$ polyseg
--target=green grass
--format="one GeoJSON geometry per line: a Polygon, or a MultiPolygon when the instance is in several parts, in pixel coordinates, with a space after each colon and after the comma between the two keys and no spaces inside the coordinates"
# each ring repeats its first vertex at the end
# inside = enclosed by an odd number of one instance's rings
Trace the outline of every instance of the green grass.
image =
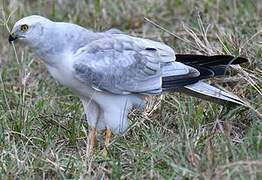
{"type": "Polygon", "coordinates": [[[144,0],[134,1],[120,0],[104,1],[100,0],[88,1],[64,1],[16,0],[12,1],[0,0],[1,7],[0,63],[0,179],[86,179],[90,178],[99,179],[241,179],[262,179],[262,92],[262,44],[261,32],[262,2],[258,0],[249,1],[245,0],[234,1],[222,0],[211,1],[175,0],[144,0]],[[177,93],[171,93],[151,99],[145,112],[135,110],[130,113],[130,127],[122,137],[114,136],[109,149],[109,159],[104,159],[102,152],[102,142],[93,157],[86,154],[86,143],[88,128],[79,99],[66,88],[60,85],[49,76],[43,64],[26,48],[16,45],[17,59],[12,46],[7,43],[8,32],[7,25],[10,29],[18,19],[31,14],[41,14],[54,20],[73,22],[97,30],[105,30],[111,27],[116,27],[130,34],[162,41],[175,48],[178,53],[225,54],[243,55],[249,59],[250,63],[241,67],[239,75],[223,80],[215,78],[212,82],[233,92],[250,103],[251,108],[235,107],[224,107],[177,93]],[[174,34],[173,35],[156,27],[143,18],[146,17],[174,34]]]}

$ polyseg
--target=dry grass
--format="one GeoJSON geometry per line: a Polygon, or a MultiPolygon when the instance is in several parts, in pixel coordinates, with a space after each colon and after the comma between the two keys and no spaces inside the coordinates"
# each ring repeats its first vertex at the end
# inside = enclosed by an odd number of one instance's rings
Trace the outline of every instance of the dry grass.
{"type": "Polygon", "coordinates": [[[100,0],[88,1],[79,1],[1,0],[0,68],[0,179],[90,179],[195,179],[260,179],[262,175],[262,130],[261,118],[262,66],[261,31],[262,3],[258,0],[249,1],[223,0],[210,1],[176,0],[146,0],[134,1],[120,0],[104,1],[100,0]],[[114,26],[130,34],[162,41],[174,47],[177,52],[184,53],[213,54],[231,54],[245,56],[250,60],[250,64],[235,68],[241,73],[225,80],[217,79],[211,81],[235,93],[244,99],[250,104],[250,108],[234,107],[222,107],[218,105],[176,93],[169,93],[150,101],[146,112],[142,113],[134,110],[130,115],[130,127],[122,137],[115,136],[110,146],[108,159],[104,159],[100,146],[94,156],[88,156],[85,145],[88,127],[84,119],[83,110],[78,98],[73,95],[70,90],[58,84],[48,75],[43,64],[34,57],[28,49],[20,47],[13,47],[7,43],[8,31],[16,20],[31,14],[41,14],[54,20],[72,22],[98,30],[104,30],[114,26]],[[156,24],[160,25],[157,29],[156,24]]]}

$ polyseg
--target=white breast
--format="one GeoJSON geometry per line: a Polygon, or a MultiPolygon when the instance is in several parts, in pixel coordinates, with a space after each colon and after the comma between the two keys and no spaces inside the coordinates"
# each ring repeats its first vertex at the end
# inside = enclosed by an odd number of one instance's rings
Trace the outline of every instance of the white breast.
{"type": "Polygon", "coordinates": [[[55,67],[47,65],[48,70],[52,77],[60,83],[67,86],[71,86],[72,84],[72,77],[71,73],[68,68],[67,70],[61,63],[61,66],[57,67],[55,67]]]}
{"type": "Polygon", "coordinates": [[[94,92],[95,91],[91,88],[90,88],[85,84],[81,82],[80,82],[75,78],[74,78],[72,62],[70,56],[62,56],[65,58],[61,58],[58,60],[56,61],[59,61],[59,64],[55,64],[50,65],[46,64],[48,70],[52,77],[61,84],[66,86],[73,90],[75,93],[81,96],[83,96],[90,97],[94,92]]]}

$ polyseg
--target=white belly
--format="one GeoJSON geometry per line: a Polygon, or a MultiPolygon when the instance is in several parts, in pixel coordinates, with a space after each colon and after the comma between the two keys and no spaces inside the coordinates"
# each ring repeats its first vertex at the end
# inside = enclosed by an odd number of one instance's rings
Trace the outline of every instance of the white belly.
{"type": "Polygon", "coordinates": [[[89,101],[91,99],[98,105],[97,108],[99,108],[99,113],[98,117],[102,116],[104,118],[100,118],[101,129],[107,128],[111,129],[114,133],[121,133],[127,128],[128,124],[127,115],[132,106],[134,105],[143,107],[144,101],[139,97],[135,95],[118,95],[107,92],[103,92],[97,91],[87,85],[87,83],[81,82],[74,77],[73,70],[70,69],[70,67],[63,66],[60,64],[59,68],[51,67],[52,66],[47,66],[49,72],[53,77],[56,80],[60,83],[70,88],[84,101],[85,112],[88,116],[91,113],[92,116],[89,117],[89,123],[94,127],[97,121],[92,111],[92,107],[88,107],[89,101]]]}

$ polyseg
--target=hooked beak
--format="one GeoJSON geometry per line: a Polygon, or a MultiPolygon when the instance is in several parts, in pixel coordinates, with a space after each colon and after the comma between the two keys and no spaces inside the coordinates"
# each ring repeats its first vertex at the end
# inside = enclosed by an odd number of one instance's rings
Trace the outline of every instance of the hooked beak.
{"type": "Polygon", "coordinates": [[[13,33],[9,35],[8,39],[9,43],[10,43],[16,40],[17,39],[19,38],[13,33]]]}

